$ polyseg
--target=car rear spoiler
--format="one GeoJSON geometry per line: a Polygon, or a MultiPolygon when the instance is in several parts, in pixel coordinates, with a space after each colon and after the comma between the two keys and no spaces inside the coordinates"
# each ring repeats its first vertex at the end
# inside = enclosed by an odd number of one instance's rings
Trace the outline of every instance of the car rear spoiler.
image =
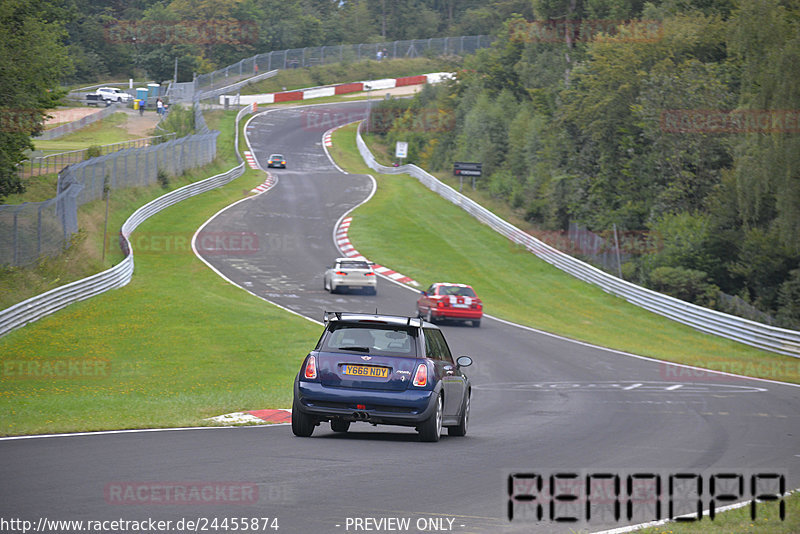
{"type": "Polygon", "coordinates": [[[328,322],[345,320],[349,319],[353,320],[364,319],[368,320],[372,318],[380,319],[382,317],[404,320],[409,327],[422,327],[422,319],[418,317],[414,317],[378,314],[376,308],[376,314],[372,315],[363,313],[356,313],[336,311],[323,311],[323,321],[326,325],[328,322]]]}

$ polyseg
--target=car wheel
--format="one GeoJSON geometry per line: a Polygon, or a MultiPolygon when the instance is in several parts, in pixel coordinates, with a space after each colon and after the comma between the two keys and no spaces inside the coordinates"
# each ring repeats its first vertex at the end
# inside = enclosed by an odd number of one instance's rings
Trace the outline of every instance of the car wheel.
{"type": "Polygon", "coordinates": [[[330,290],[329,288],[330,293],[335,294],[339,292],[339,290],[337,286],[333,285],[333,283],[330,284],[330,290]]]}
{"type": "Polygon", "coordinates": [[[481,321],[482,320],[472,320],[471,323],[473,327],[480,327],[481,321]]]}
{"type": "Polygon", "coordinates": [[[368,289],[367,287],[367,293],[371,295],[377,295],[377,288],[373,287],[369,287],[368,289]]]}
{"type": "Polygon", "coordinates": [[[350,426],[350,422],[338,419],[334,419],[330,421],[331,430],[334,432],[344,433],[348,431],[350,426]]]}
{"type": "Polygon", "coordinates": [[[468,428],[469,419],[470,411],[471,397],[470,392],[468,392],[464,408],[459,424],[456,426],[452,426],[448,427],[448,435],[453,436],[462,437],[466,435],[468,428]]]}
{"type": "Polygon", "coordinates": [[[436,406],[433,414],[425,421],[420,425],[419,430],[420,440],[424,442],[438,442],[442,432],[443,399],[440,394],[437,399],[436,406]]]}
{"type": "Polygon", "coordinates": [[[293,433],[299,437],[309,437],[311,436],[316,425],[313,419],[299,410],[297,401],[294,399],[291,417],[291,424],[293,433]]]}
{"type": "Polygon", "coordinates": [[[327,291],[329,291],[329,287],[328,282],[326,278],[323,278],[323,289],[327,291]]]}

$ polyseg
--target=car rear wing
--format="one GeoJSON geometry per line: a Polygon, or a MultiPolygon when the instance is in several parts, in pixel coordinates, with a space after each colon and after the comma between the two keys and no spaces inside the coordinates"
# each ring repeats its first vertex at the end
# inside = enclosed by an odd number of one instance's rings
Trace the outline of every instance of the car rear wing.
{"type": "Polygon", "coordinates": [[[325,324],[336,321],[351,321],[355,322],[362,321],[379,321],[388,319],[387,324],[403,324],[410,327],[422,327],[422,319],[418,317],[399,316],[378,314],[377,309],[374,315],[369,314],[335,311],[323,311],[323,321],[325,324]]]}

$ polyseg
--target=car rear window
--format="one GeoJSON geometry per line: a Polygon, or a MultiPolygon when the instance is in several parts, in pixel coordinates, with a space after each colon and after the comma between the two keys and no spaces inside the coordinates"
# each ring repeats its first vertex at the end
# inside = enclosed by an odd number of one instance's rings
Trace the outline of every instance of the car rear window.
{"type": "Polygon", "coordinates": [[[361,261],[347,261],[340,263],[340,268],[347,269],[368,269],[370,268],[368,263],[361,261]]]}
{"type": "Polygon", "coordinates": [[[476,296],[472,288],[467,287],[453,286],[439,286],[439,295],[450,295],[472,297],[476,296]]]}
{"type": "Polygon", "coordinates": [[[323,338],[320,350],[330,352],[337,352],[363,354],[408,357],[415,358],[417,353],[416,348],[416,337],[407,328],[399,328],[388,325],[372,325],[334,324],[323,338]]]}

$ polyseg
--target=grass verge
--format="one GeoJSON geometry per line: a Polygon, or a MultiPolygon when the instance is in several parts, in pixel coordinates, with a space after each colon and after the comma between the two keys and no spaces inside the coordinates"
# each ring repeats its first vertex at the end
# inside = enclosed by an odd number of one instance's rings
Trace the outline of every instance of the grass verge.
{"type": "MultiPolygon", "coordinates": [[[[203,418],[239,410],[290,406],[292,392],[291,383],[299,363],[318,336],[319,328],[307,320],[288,314],[225,282],[195,257],[189,244],[194,231],[216,211],[243,197],[252,187],[263,181],[263,172],[248,169],[245,175],[224,187],[187,200],[145,221],[132,236],[137,266],[131,284],[69,307],[0,339],[0,359],[3,371],[0,382],[0,435],[195,425],[204,424],[203,418]],[[58,378],[50,370],[71,369],[72,377],[58,378]],[[173,243],[169,248],[152,246],[158,243],[173,243]]],[[[233,112],[216,112],[206,119],[210,127],[222,130],[219,149],[226,171],[233,165],[233,112]]],[[[122,211],[112,227],[116,230],[127,215],[122,211]]],[[[143,198],[131,199],[131,204],[142,205],[143,198]]]]}
{"type": "Polygon", "coordinates": [[[705,516],[701,522],[673,522],[660,526],[637,530],[637,534],[691,534],[699,532],[706,534],[728,534],[732,533],[749,534],[792,534],[800,532],[800,494],[795,493],[785,498],[785,520],[780,520],[779,503],[775,501],[769,502],[762,502],[757,504],[757,516],[755,520],[751,519],[751,514],[749,506],[717,514],[713,521],[705,516]]]}
{"type": "Polygon", "coordinates": [[[355,125],[350,125],[335,132],[332,154],[340,166],[350,172],[373,174],[379,183],[373,200],[355,210],[349,236],[357,250],[372,260],[412,277],[424,286],[437,281],[470,283],[484,301],[486,312],[501,318],[598,345],[675,362],[770,379],[800,383],[800,363],[796,359],[771,353],[698,331],[644,310],[571,277],[504,238],[457,207],[430,191],[409,175],[380,175],[366,168],[355,145],[355,125]]]}
{"type": "Polygon", "coordinates": [[[125,128],[125,124],[132,115],[122,112],[116,112],[103,119],[84,127],[74,132],[53,140],[34,140],[35,149],[48,152],[60,152],[83,149],[93,145],[103,145],[126,141],[142,137],[129,133],[125,128]]]}
{"type": "MultiPolygon", "coordinates": [[[[61,285],[81,279],[111,267],[123,259],[117,240],[118,231],[125,220],[139,207],[171,190],[230,169],[236,162],[231,143],[228,151],[219,150],[220,157],[213,163],[201,169],[196,169],[177,177],[172,177],[168,189],[156,184],[149,187],[112,190],[109,202],[108,235],[105,258],[103,260],[103,229],[105,222],[105,203],[101,199],[80,206],[78,210],[78,225],[81,230],[73,237],[70,247],[57,257],[42,257],[36,264],[23,267],[0,267],[0,310],[61,285]]],[[[47,200],[54,195],[58,175],[45,175],[34,180],[42,181],[25,193],[26,201],[33,201],[28,195],[47,196],[38,200],[47,200]],[[52,190],[48,196],[45,182],[52,183],[52,190]]],[[[221,112],[214,112],[208,117],[221,132],[221,138],[233,135],[233,121],[221,112]]],[[[13,197],[9,197],[9,204],[18,203],[11,201],[13,197]]]]}

